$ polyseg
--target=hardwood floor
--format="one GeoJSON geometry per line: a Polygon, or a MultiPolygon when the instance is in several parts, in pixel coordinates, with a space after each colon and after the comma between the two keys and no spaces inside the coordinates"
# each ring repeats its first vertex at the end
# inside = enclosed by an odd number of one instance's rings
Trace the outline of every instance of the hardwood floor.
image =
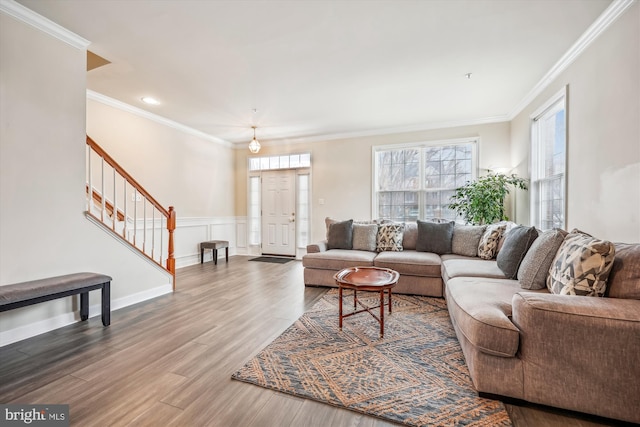
{"type": "MultiPolygon", "coordinates": [[[[17,403],[70,404],[71,425],[78,426],[231,426],[254,427],[283,426],[323,426],[380,427],[394,424],[324,404],[294,397],[229,379],[231,374],[282,332],[325,293],[327,289],[303,287],[301,262],[297,261],[281,264],[249,262],[247,257],[235,256],[226,262],[200,264],[177,270],[177,292],[113,312],[111,326],[103,329],[99,316],[29,339],[0,348],[0,403],[17,403]]],[[[572,426],[578,427],[611,425],[588,417],[545,408],[506,405],[515,427],[572,426]]]]}

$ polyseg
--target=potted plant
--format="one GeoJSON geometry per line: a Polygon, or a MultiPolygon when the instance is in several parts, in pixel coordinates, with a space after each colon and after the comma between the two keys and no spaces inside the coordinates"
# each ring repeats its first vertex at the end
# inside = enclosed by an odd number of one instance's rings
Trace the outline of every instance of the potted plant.
{"type": "Polygon", "coordinates": [[[469,223],[476,225],[490,224],[496,222],[509,219],[504,212],[504,201],[505,197],[510,191],[511,186],[525,190],[528,188],[526,180],[513,174],[509,175],[491,173],[483,176],[472,182],[468,182],[463,186],[455,190],[454,195],[450,197],[451,202],[448,207],[455,211],[460,215],[469,223]]]}

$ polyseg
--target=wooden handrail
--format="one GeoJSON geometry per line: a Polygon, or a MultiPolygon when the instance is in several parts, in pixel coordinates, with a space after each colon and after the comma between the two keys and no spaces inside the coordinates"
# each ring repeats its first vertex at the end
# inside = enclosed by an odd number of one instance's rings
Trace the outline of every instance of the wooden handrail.
{"type": "MultiPolygon", "coordinates": [[[[101,205],[102,203],[102,196],[94,188],[92,192],[92,197],[96,204],[101,205]]],[[[108,214],[113,215],[114,211],[114,207],[112,203],[105,199],[105,204],[108,214]]],[[[123,211],[117,208],[117,219],[120,221],[124,221],[125,217],[123,211]]],[[[86,188],[86,192],[89,193],[89,187],[87,183],[86,188]]]]}
{"type": "MultiPolygon", "coordinates": [[[[174,245],[174,233],[176,226],[176,213],[172,205],[167,210],[156,200],[127,172],[101,147],[87,135],[86,142],[90,148],[89,155],[89,162],[91,162],[91,150],[106,162],[114,171],[114,180],[115,178],[115,173],[119,174],[143,199],[151,204],[160,214],[166,218],[166,227],[168,234],[166,267],[164,266],[153,257],[153,249],[151,256],[145,252],[143,240],[142,250],[136,246],[135,239],[135,229],[134,227],[133,242],[126,238],[124,230],[122,235],[116,234],[148,258],[165,268],[173,275],[173,288],[175,291],[175,268],[174,245]]],[[[99,194],[96,190],[92,189],[90,200],[91,199],[95,200],[98,204],[103,206],[106,211],[112,215],[116,211],[118,220],[124,221],[126,217],[126,203],[124,212],[116,208],[113,203],[103,199],[103,195],[99,194]]],[[[90,212],[88,214],[102,223],[102,219],[97,217],[90,212]]],[[[89,195],[89,184],[86,184],[86,191],[89,195]]],[[[136,222],[135,211],[133,221],[136,222]]],[[[115,231],[115,224],[113,224],[113,231],[115,231]]],[[[90,163],[89,164],[89,172],[91,172],[90,163]]]]}
{"type": "Polygon", "coordinates": [[[152,204],[168,219],[170,215],[169,211],[166,209],[158,202],[130,175],[108,154],[94,141],[87,135],[86,140],[87,144],[113,168],[142,195],[152,204]]]}

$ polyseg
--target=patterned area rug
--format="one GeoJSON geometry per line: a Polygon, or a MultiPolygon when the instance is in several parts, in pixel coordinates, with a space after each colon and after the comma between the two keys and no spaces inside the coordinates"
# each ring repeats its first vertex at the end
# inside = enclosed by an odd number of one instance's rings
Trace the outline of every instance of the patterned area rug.
{"type": "MultiPolygon", "coordinates": [[[[393,313],[389,315],[385,312],[385,337],[379,338],[379,324],[366,312],[344,319],[342,332],[338,327],[338,290],[332,289],[313,307],[241,369],[233,374],[232,378],[301,397],[315,400],[409,426],[512,426],[502,402],[477,397],[443,299],[398,295],[393,294],[393,313]]],[[[370,305],[375,305],[378,295],[360,292],[357,298],[370,305]]],[[[353,307],[353,298],[344,297],[345,314],[353,307]]]]}

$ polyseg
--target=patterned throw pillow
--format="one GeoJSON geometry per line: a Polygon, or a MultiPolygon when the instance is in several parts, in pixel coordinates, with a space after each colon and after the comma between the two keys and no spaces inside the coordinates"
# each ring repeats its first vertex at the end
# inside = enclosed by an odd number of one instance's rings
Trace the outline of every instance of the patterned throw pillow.
{"type": "Polygon", "coordinates": [[[353,226],[353,246],[352,244],[354,250],[361,250],[375,252],[376,250],[377,240],[378,224],[360,224],[354,223],[353,226]]]}
{"type": "Polygon", "coordinates": [[[563,242],[565,237],[568,233],[561,229],[552,229],[544,232],[536,239],[522,261],[517,274],[517,278],[522,289],[527,289],[537,290],[546,288],[546,279],[551,265],[559,248],[563,242]]]}
{"type": "Polygon", "coordinates": [[[378,227],[376,252],[391,251],[403,251],[403,245],[402,247],[403,238],[404,224],[390,223],[382,224],[378,227]]]}
{"type": "Polygon", "coordinates": [[[453,230],[452,245],[452,253],[454,254],[472,257],[478,256],[478,246],[486,228],[485,226],[462,226],[456,225],[453,230]]]}
{"type": "Polygon", "coordinates": [[[553,261],[547,279],[547,287],[553,294],[568,295],[604,296],[608,278],[615,256],[615,247],[611,242],[600,240],[574,229],[570,234],[566,236],[553,261]]]}
{"type": "Polygon", "coordinates": [[[488,260],[493,259],[497,255],[498,245],[501,238],[506,229],[506,224],[492,224],[488,225],[480,241],[478,248],[478,256],[482,259],[488,260]]]}

